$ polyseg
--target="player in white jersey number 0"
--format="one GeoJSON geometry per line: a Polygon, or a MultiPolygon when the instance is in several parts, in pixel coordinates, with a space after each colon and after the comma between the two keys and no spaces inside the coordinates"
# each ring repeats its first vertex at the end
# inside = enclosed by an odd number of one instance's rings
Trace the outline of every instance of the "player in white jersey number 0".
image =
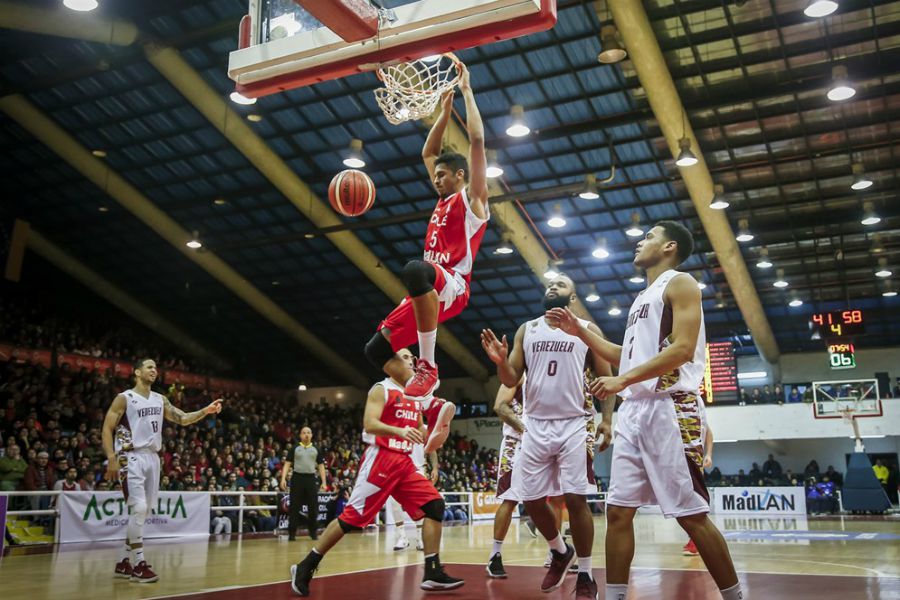
{"type": "Polygon", "coordinates": [[[144,558],[143,545],[143,529],[150,510],[155,507],[159,491],[160,471],[159,453],[162,448],[162,428],[164,419],[185,426],[201,420],[208,415],[221,413],[222,400],[218,399],[198,411],[186,413],[171,404],[167,398],[150,390],[158,375],[156,362],[150,359],[141,359],[134,364],[135,384],[133,388],[117,395],[107,413],[103,424],[102,435],[103,447],[108,460],[107,479],[112,482],[120,479],[127,504],[130,510],[125,547],[122,560],[116,564],[114,575],[139,583],[153,583],[159,578],[144,558]]]}

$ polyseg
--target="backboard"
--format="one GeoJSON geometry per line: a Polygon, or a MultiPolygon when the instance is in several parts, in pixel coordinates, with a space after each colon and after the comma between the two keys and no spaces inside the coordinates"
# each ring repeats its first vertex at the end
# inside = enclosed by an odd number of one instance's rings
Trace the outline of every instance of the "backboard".
{"type": "Polygon", "coordinates": [[[812,382],[814,416],[818,419],[828,419],[847,418],[848,412],[853,418],[878,417],[883,416],[883,409],[879,392],[878,383],[876,379],[858,380],[820,381],[812,382]]]}
{"type": "Polygon", "coordinates": [[[513,38],[551,28],[556,23],[556,0],[397,0],[377,3],[388,7],[381,10],[368,0],[250,0],[248,15],[242,20],[239,49],[230,53],[228,75],[236,84],[236,91],[247,97],[259,97],[298,87],[375,69],[384,66],[513,38]]]}

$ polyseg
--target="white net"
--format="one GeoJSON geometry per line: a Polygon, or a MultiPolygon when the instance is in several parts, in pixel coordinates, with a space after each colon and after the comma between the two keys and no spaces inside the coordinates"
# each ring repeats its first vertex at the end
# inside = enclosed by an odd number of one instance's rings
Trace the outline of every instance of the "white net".
{"type": "Polygon", "coordinates": [[[451,89],[458,83],[460,75],[457,60],[452,55],[444,54],[378,68],[378,77],[385,86],[375,90],[375,99],[389,122],[396,125],[411,120],[419,120],[433,113],[440,101],[442,94],[451,89]]]}

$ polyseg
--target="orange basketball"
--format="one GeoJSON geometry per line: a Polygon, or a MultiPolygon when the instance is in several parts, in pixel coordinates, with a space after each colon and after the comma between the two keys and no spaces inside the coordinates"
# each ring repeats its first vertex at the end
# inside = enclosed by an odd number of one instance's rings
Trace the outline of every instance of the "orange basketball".
{"type": "Polygon", "coordinates": [[[361,171],[353,169],[347,169],[338,173],[332,180],[329,186],[328,195],[331,206],[339,214],[350,217],[357,217],[368,211],[374,204],[376,193],[375,187],[369,176],[361,171]]]}

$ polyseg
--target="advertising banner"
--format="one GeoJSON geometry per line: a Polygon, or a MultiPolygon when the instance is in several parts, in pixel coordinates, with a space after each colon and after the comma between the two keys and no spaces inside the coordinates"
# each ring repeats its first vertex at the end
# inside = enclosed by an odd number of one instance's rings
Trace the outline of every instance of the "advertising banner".
{"type": "Polygon", "coordinates": [[[0,495],[0,557],[2,559],[5,539],[6,515],[9,496],[4,495],[0,495]]]}
{"type": "Polygon", "coordinates": [[[166,385],[183,385],[189,388],[202,389],[206,387],[206,376],[171,369],[163,371],[164,379],[166,385]]]}
{"type": "MultiPolygon", "coordinates": [[[[67,492],[59,495],[60,525],[60,543],[111,540],[121,540],[125,538],[129,514],[129,509],[121,493],[117,492],[67,492]]],[[[208,535],[210,528],[210,495],[202,492],[160,492],[157,505],[153,507],[146,521],[144,538],[178,537],[208,535]]]]}
{"type": "Polygon", "coordinates": [[[494,492],[474,492],[472,500],[473,504],[473,511],[472,520],[493,519],[498,509],[503,501],[497,498],[494,492]]]}
{"type": "MultiPolygon", "coordinates": [[[[324,493],[320,492],[317,494],[318,500],[318,510],[317,521],[320,527],[324,527],[337,515],[329,514],[333,509],[336,494],[328,492],[324,493]]],[[[281,499],[279,503],[278,518],[278,529],[288,529],[289,523],[290,497],[286,493],[281,499]]],[[[301,526],[305,526],[308,508],[305,504],[300,507],[301,526]]]]}
{"type": "Polygon", "coordinates": [[[716,514],[746,514],[761,515],[806,514],[806,496],[804,487],[718,487],[710,489],[713,493],[713,501],[712,512],[716,514]]]}
{"type": "Polygon", "coordinates": [[[74,354],[58,354],[57,361],[58,365],[68,364],[71,372],[78,372],[83,368],[89,371],[102,373],[109,369],[113,369],[113,361],[109,359],[97,358],[90,356],[74,354]]]}

